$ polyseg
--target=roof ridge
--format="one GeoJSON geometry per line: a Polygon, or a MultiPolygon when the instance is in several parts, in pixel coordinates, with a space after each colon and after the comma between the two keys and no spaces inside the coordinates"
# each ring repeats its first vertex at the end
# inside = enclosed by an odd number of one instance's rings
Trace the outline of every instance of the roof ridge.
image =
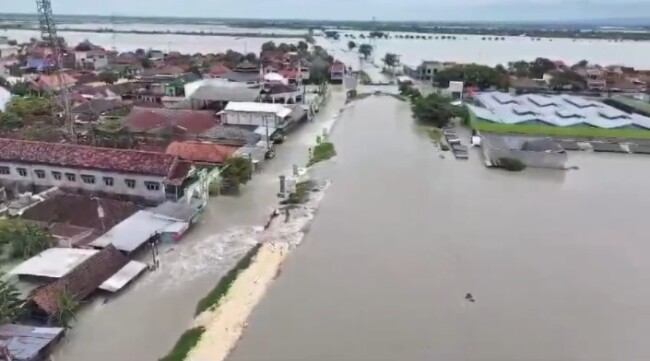
{"type": "Polygon", "coordinates": [[[37,144],[48,144],[56,146],[62,146],[79,148],[83,148],[97,150],[101,150],[120,151],[129,152],[158,155],[167,155],[164,153],[157,152],[151,151],[147,151],[135,149],[110,148],[106,147],[99,147],[87,145],[81,145],[66,143],[60,143],[37,141],[30,140],[16,139],[6,138],[0,137],[0,142],[7,141],[24,143],[37,144]]]}

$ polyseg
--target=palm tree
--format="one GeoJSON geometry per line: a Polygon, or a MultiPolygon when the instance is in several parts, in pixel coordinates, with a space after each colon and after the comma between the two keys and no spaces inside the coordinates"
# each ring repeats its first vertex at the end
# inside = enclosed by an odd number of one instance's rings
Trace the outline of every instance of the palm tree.
{"type": "Polygon", "coordinates": [[[372,54],[373,48],[370,44],[364,43],[366,44],[361,44],[358,49],[359,53],[363,55],[365,60],[366,59],[372,54]]]}
{"type": "Polygon", "coordinates": [[[75,296],[69,293],[67,289],[63,288],[65,289],[60,293],[59,293],[57,301],[59,306],[59,311],[54,317],[57,324],[66,329],[71,329],[71,322],[76,320],[75,310],[79,307],[80,303],[75,296]]]}

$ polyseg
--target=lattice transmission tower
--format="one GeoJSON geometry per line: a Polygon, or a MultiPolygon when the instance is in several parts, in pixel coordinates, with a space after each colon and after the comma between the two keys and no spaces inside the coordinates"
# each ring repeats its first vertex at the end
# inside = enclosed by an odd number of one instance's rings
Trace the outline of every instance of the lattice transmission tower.
{"type": "Polygon", "coordinates": [[[64,79],[62,68],[62,53],[61,44],[57,33],[56,24],[54,20],[51,2],[50,0],[36,0],[38,16],[39,27],[41,34],[41,38],[51,49],[54,60],[56,78],[59,84],[59,88],[62,112],[62,116],[69,136],[73,142],[77,142],[74,128],[74,121],[70,112],[70,98],[68,86],[64,79]]]}

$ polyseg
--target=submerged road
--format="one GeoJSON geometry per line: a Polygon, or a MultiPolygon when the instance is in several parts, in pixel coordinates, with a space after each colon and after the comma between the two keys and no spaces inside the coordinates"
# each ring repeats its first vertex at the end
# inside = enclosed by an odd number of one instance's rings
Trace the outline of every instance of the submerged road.
{"type": "Polygon", "coordinates": [[[281,275],[251,317],[247,330],[228,361],[308,361],[541,360],[647,360],[650,356],[646,335],[650,333],[650,313],[645,311],[650,301],[650,264],[646,258],[650,250],[645,231],[650,187],[646,187],[650,158],[627,155],[571,153],[570,164],[580,166],[580,171],[527,170],[516,174],[485,168],[475,152],[469,161],[458,161],[449,156],[442,160],[426,136],[414,128],[408,105],[389,97],[372,96],[354,104],[343,115],[332,136],[339,155],[320,170],[333,180],[303,245],[291,254],[281,275]],[[464,300],[467,293],[472,293],[475,303],[464,300]]]}

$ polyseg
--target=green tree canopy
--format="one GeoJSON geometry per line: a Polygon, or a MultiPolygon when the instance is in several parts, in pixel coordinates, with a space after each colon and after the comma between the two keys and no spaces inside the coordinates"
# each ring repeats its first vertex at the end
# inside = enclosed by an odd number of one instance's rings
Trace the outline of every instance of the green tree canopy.
{"type": "Polygon", "coordinates": [[[355,42],[351,40],[350,40],[347,45],[349,50],[352,50],[357,46],[355,42]]]}
{"type": "Polygon", "coordinates": [[[373,48],[370,44],[364,43],[365,44],[361,44],[358,48],[359,53],[363,55],[364,57],[364,59],[366,59],[372,54],[373,48]]]}
{"type": "Polygon", "coordinates": [[[423,96],[412,98],[412,103],[411,105],[414,117],[419,121],[423,123],[441,128],[448,124],[451,118],[455,116],[455,111],[449,101],[449,99],[434,93],[432,93],[424,97],[423,96]]]}
{"type": "Polygon", "coordinates": [[[299,51],[307,51],[309,48],[309,44],[306,43],[308,42],[303,41],[299,41],[297,47],[299,51]]]}
{"type": "Polygon", "coordinates": [[[252,175],[252,163],[250,159],[245,157],[233,157],[226,160],[223,165],[221,175],[223,180],[236,189],[242,184],[246,184],[250,179],[252,175]]]}
{"type": "Polygon", "coordinates": [[[52,105],[50,99],[42,97],[30,96],[24,97],[13,97],[6,107],[5,111],[8,113],[13,113],[20,118],[23,118],[27,116],[33,116],[52,115],[52,105]]]}
{"type": "Polygon", "coordinates": [[[290,45],[285,43],[281,43],[277,48],[277,50],[279,50],[285,53],[291,51],[291,49],[290,45]]]}
{"type": "Polygon", "coordinates": [[[23,259],[31,257],[52,246],[53,246],[53,240],[49,232],[42,228],[25,222],[18,219],[2,219],[0,222],[0,245],[5,244],[10,244],[11,250],[11,256],[14,258],[23,259]]]}
{"type": "Polygon", "coordinates": [[[108,84],[113,84],[119,80],[119,76],[116,72],[110,71],[106,71],[99,74],[99,80],[104,82],[108,84]]]}
{"type": "Polygon", "coordinates": [[[272,41],[268,41],[268,42],[263,43],[261,48],[263,52],[264,51],[273,51],[277,49],[277,48],[276,44],[272,41]]]}
{"type": "Polygon", "coordinates": [[[397,54],[391,53],[386,53],[383,59],[382,60],[387,67],[392,67],[396,66],[398,61],[398,57],[397,54]]]}
{"type": "Polygon", "coordinates": [[[434,77],[434,82],[441,87],[448,87],[450,81],[463,81],[465,85],[478,87],[480,89],[486,89],[491,87],[495,87],[500,89],[504,89],[508,87],[508,79],[507,75],[501,73],[495,69],[487,66],[474,64],[468,64],[453,67],[439,71],[434,77]]]}

